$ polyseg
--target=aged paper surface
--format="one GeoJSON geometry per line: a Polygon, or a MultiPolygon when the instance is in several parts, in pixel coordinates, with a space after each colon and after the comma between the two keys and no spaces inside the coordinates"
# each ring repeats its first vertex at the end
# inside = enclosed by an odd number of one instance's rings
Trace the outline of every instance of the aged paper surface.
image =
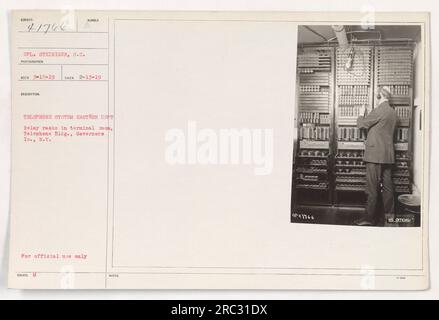
{"type": "Polygon", "coordinates": [[[423,108],[421,138],[416,142],[422,156],[415,162],[421,177],[417,187],[421,196],[422,217],[420,226],[411,228],[387,228],[291,223],[292,164],[295,134],[296,70],[299,25],[358,25],[364,22],[364,13],[234,13],[63,11],[13,11],[11,20],[12,124],[11,226],[9,286],[13,288],[118,288],[373,289],[428,289],[428,205],[429,113],[429,15],[416,13],[373,14],[376,25],[411,25],[419,27],[421,43],[416,76],[417,104],[423,108]]]}

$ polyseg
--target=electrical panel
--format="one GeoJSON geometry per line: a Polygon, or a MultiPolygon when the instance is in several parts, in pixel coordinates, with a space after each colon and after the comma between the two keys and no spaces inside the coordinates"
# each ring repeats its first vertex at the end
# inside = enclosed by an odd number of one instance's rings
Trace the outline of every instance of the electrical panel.
{"type": "Polygon", "coordinates": [[[413,100],[413,51],[411,47],[407,46],[378,46],[375,48],[376,80],[376,87],[385,86],[389,87],[392,94],[389,102],[394,107],[398,117],[398,123],[395,135],[395,153],[396,161],[393,173],[393,181],[396,194],[411,193],[411,174],[412,170],[411,155],[411,132],[413,100]]]}
{"type": "Polygon", "coordinates": [[[309,197],[310,203],[315,196],[320,203],[330,203],[329,166],[330,141],[332,136],[331,129],[332,118],[331,113],[332,108],[333,76],[333,48],[301,48],[297,54],[298,87],[298,151],[295,163],[295,186],[300,198],[306,202],[309,197]]]}
{"type": "Polygon", "coordinates": [[[363,205],[365,200],[366,171],[365,164],[362,159],[364,152],[364,142],[367,136],[366,130],[357,128],[357,119],[362,108],[371,108],[373,101],[373,47],[367,46],[351,46],[345,49],[339,47],[336,51],[336,84],[335,93],[336,97],[335,101],[336,117],[335,125],[336,131],[336,152],[333,170],[335,175],[334,202],[340,204],[363,205]]]}

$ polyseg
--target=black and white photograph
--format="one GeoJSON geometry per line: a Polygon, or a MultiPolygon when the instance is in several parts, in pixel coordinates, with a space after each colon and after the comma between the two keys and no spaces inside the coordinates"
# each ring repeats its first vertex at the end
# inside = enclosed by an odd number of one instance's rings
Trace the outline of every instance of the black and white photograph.
{"type": "Polygon", "coordinates": [[[423,100],[421,27],[416,25],[299,25],[298,32],[296,91],[291,218],[291,223],[304,223],[383,227],[420,227],[422,217],[421,205],[423,168],[422,127],[422,116],[423,100]]]}
{"type": "MultiPolygon", "coordinates": [[[[431,14],[422,8],[394,10],[377,5],[350,7],[346,1],[337,9],[316,0],[307,11],[296,7],[249,10],[196,9],[154,11],[149,8],[98,8],[44,9],[31,5],[7,9],[6,73],[0,75],[3,86],[7,126],[2,127],[8,164],[4,176],[3,244],[0,248],[1,264],[0,297],[32,299],[35,290],[40,298],[60,298],[59,291],[67,291],[63,298],[116,297],[123,295],[154,298],[154,291],[177,293],[185,290],[202,298],[207,293],[272,298],[287,294],[296,300],[307,295],[332,298],[360,296],[374,298],[380,291],[393,299],[399,290],[404,298],[430,290],[432,270],[439,270],[431,253],[439,242],[434,231],[438,221],[434,211],[437,153],[435,123],[439,123],[439,113],[432,110],[434,72],[430,57],[435,50],[431,14]]],[[[165,307],[166,318],[243,315],[275,317],[274,309],[262,302],[258,304],[226,304],[217,305],[172,303],[165,307]]]]}

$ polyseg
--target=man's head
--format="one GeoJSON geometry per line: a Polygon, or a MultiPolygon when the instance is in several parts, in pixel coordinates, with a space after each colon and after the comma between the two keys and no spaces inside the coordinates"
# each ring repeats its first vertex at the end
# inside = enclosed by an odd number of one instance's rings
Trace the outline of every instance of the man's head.
{"type": "Polygon", "coordinates": [[[390,88],[386,86],[378,87],[377,98],[380,101],[389,100],[391,96],[391,92],[390,88]]]}

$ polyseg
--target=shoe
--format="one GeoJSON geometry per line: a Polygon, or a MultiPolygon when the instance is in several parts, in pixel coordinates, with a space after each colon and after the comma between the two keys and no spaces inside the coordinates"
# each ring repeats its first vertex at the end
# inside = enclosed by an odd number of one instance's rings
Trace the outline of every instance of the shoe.
{"type": "Polygon", "coordinates": [[[354,221],[353,224],[359,226],[374,226],[374,223],[368,220],[363,218],[364,219],[359,219],[354,221]]]}

